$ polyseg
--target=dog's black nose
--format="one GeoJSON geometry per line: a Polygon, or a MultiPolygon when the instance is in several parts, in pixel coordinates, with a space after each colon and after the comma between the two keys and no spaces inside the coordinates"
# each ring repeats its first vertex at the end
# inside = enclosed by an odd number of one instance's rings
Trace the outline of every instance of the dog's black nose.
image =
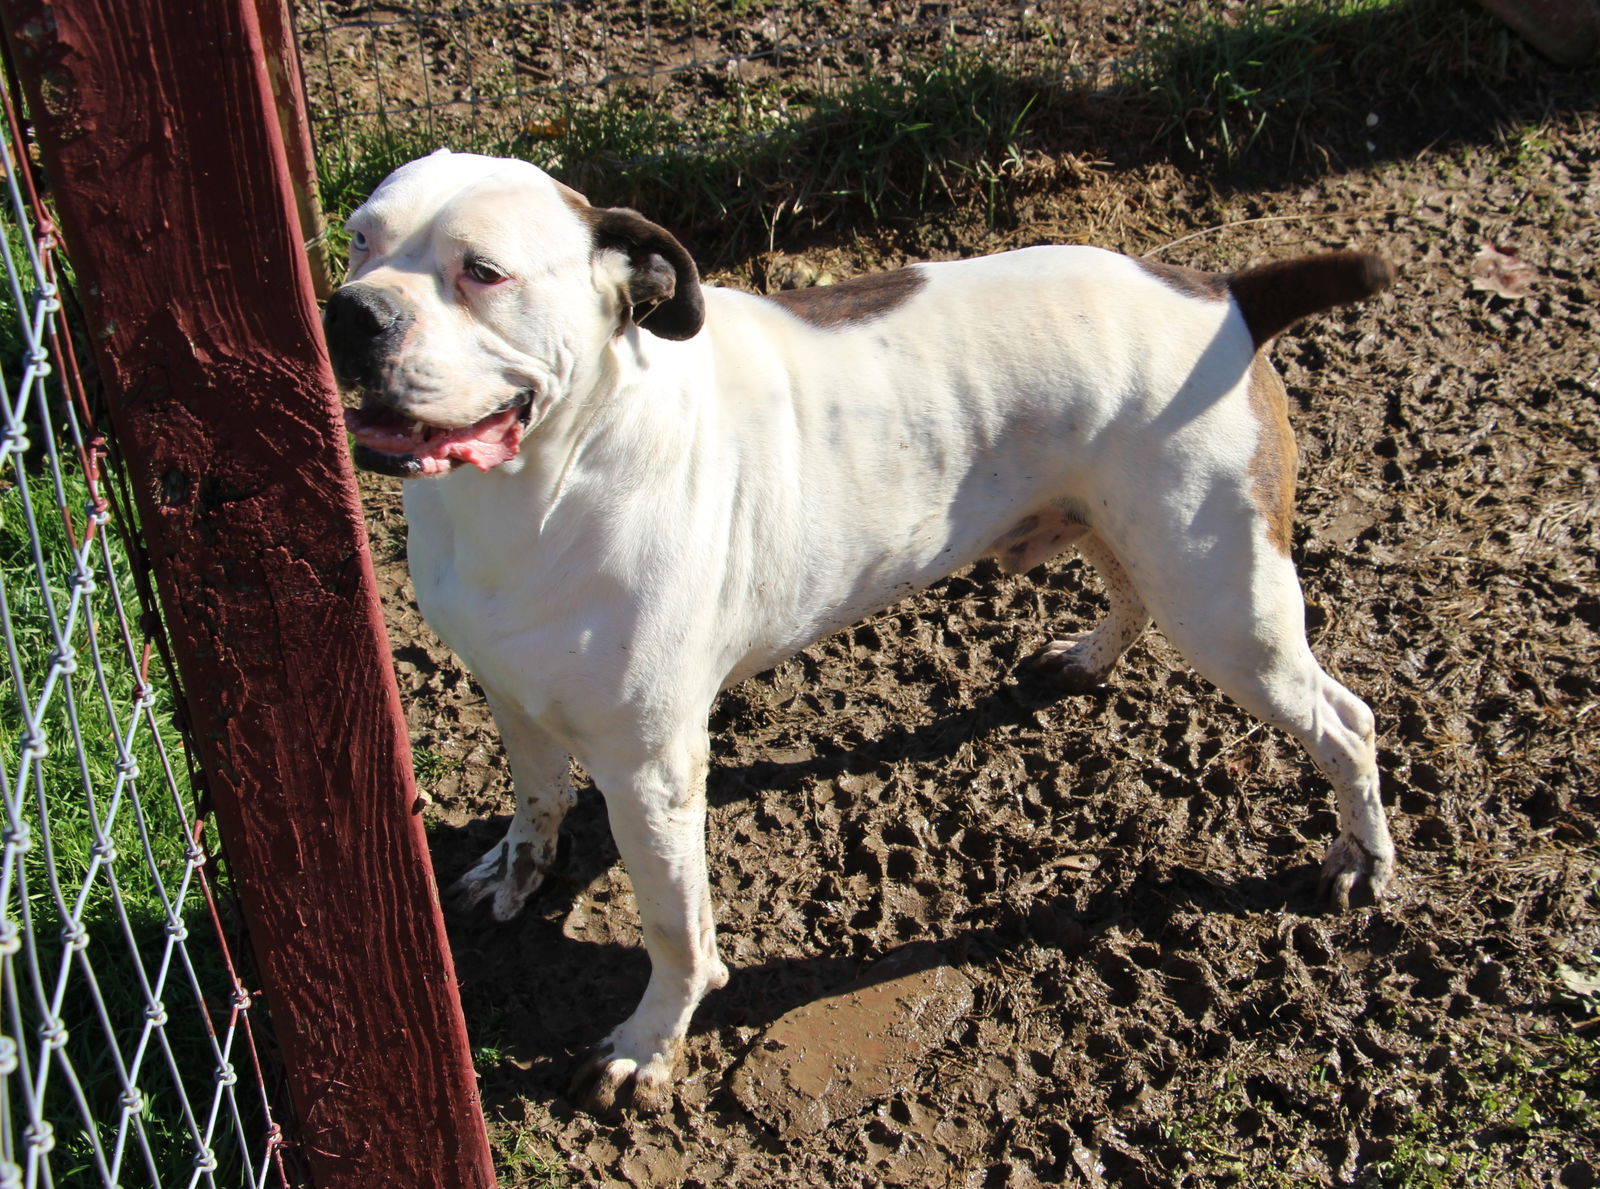
{"type": "Polygon", "coordinates": [[[366,385],[377,371],[377,366],[398,344],[411,317],[391,291],[372,285],[356,283],[341,287],[326,302],[323,319],[324,334],[335,376],[344,383],[366,385]]]}
{"type": "Polygon", "coordinates": [[[374,286],[357,283],[341,287],[327,301],[324,313],[325,331],[373,337],[390,328],[402,317],[403,311],[399,303],[389,291],[374,286]]]}

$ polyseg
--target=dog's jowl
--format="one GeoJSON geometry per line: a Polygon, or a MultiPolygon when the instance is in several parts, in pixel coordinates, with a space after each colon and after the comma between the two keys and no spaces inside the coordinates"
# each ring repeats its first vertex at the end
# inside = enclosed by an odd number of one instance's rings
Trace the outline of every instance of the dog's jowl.
{"type": "Polygon", "coordinates": [[[336,375],[361,398],[347,416],[358,464],[403,477],[412,573],[423,614],[480,680],[504,739],[517,795],[510,833],[453,887],[455,898],[509,920],[542,883],[571,794],[568,756],[576,756],[603,794],[643,921],[652,974],[637,1010],[609,1034],[579,1076],[588,1104],[607,1110],[630,1083],[637,1106],[661,1107],[696,1003],[729,976],[718,953],[705,850],[707,714],[719,690],[983,556],[1020,573],[1073,546],[1098,570],[1110,593],[1110,614],[1087,636],[1050,643],[1038,660],[1070,687],[1099,683],[1152,620],[1196,669],[1253,714],[1296,737],[1335,790],[1339,832],[1324,858],[1324,887],[1338,907],[1390,884],[1395,858],[1379,795],[1372,713],[1316,663],[1305,638],[1302,595],[1289,552],[1295,454],[1284,391],[1263,347],[1300,317],[1380,291],[1390,274],[1378,258],[1350,252],[1311,256],[1223,276],[1157,265],[1089,247],[1040,247],[847,282],[828,291],[774,299],[702,285],[689,253],[666,231],[631,210],[598,208],[527,163],[440,152],[397,170],[351,218],[351,274],[326,307],[327,340],[336,375]]]}

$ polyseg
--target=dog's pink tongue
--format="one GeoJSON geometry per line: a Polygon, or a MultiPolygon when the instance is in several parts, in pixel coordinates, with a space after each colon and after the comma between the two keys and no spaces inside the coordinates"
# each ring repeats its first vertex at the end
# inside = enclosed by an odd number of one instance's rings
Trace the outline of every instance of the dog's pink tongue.
{"type": "Polygon", "coordinates": [[[433,473],[430,463],[437,460],[441,470],[456,462],[465,462],[485,471],[516,457],[520,450],[523,428],[517,409],[511,409],[491,416],[466,428],[431,437],[418,455],[422,459],[425,472],[433,473]]]}
{"type": "Polygon", "coordinates": [[[419,460],[423,474],[443,474],[459,463],[467,463],[486,471],[517,456],[523,435],[523,425],[516,408],[492,415],[470,426],[454,430],[429,429],[419,434],[397,423],[392,415],[374,415],[363,410],[346,410],[346,427],[360,444],[387,454],[412,456],[419,460]]]}

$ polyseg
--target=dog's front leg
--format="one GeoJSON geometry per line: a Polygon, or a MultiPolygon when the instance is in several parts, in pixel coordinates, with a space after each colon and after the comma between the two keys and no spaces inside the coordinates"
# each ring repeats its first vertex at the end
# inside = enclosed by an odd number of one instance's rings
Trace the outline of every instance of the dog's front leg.
{"type": "Polygon", "coordinates": [[[671,1103],[673,1074],[692,1013],[706,992],[726,984],[729,974],[717,951],[705,852],[707,740],[702,729],[691,745],[675,748],[632,769],[584,761],[606,799],[612,833],[633,885],[652,971],[647,988],[635,1012],[604,1040],[576,1075],[573,1092],[592,1112],[605,1113],[614,1107],[620,1090],[632,1079],[634,1105],[645,1112],[661,1111],[671,1103]]]}
{"type": "Polygon", "coordinates": [[[486,689],[486,695],[506,751],[513,776],[515,804],[513,819],[503,840],[483,855],[479,862],[453,885],[448,894],[454,905],[465,910],[487,901],[494,919],[504,922],[513,919],[543,882],[555,857],[559,825],[575,801],[568,755],[564,748],[522,711],[514,702],[486,689]]]}

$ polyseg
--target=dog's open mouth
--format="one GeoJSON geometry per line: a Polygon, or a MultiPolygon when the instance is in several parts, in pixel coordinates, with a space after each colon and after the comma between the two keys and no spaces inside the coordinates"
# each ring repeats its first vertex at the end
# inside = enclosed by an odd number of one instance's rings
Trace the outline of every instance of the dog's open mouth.
{"type": "Polygon", "coordinates": [[[498,411],[469,426],[454,429],[435,426],[408,417],[369,399],[358,409],[345,409],[346,430],[355,438],[354,460],[360,467],[380,473],[403,477],[441,475],[464,463],[486,471],[517,456],[531,412],[531,404],[526,399],[498,411]]]}

